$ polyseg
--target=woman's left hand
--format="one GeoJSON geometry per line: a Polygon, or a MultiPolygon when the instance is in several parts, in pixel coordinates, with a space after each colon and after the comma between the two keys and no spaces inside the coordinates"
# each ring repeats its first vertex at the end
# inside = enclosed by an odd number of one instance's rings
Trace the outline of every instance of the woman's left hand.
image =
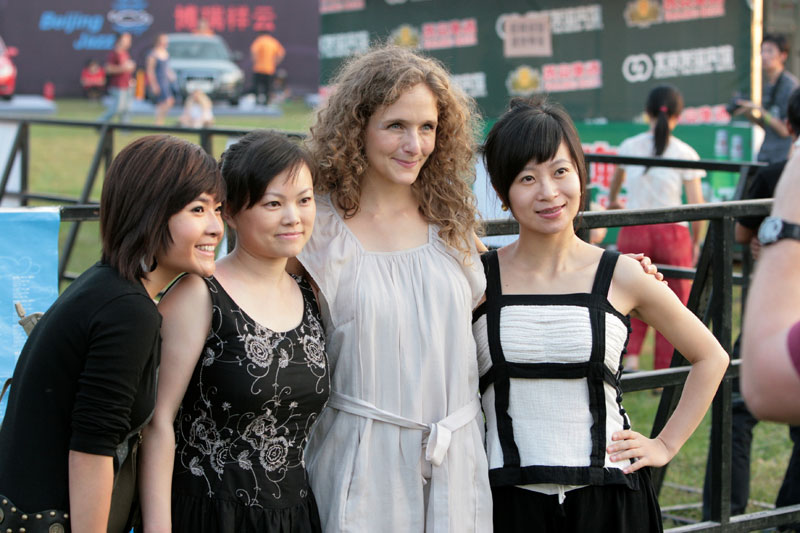
{"type": "Polygon", "coordinates": [[[635,254],[624,254],[638,261],[642,267],[645,273],[652,275],[659,281],[666,283],[664,280],[664,276],[657,268],[647,256],[642,253],[635,254]]]}
{"type": "Polygon", "coordinates": [[[607,451],[610,455],[610,459],[614,462],[631,459],[637,460],[622,471],[627,475],[643,467],[648,466],[660,467],[668,463],[674,455],[660,438],[650,439],[633,430],[616,431],[612,436],[613,443],[607,447],[607,451]]]}

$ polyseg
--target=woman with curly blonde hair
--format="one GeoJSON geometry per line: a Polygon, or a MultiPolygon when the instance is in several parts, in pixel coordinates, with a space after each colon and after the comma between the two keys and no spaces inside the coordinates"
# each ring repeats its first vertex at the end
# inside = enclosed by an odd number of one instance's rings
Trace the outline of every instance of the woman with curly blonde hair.
{"type": "Polygon", "coordinates": [[[379,47],[347,62],[333,82],[336,88],[311,129],[311,148],[321,170],[317,186],[317,214],[314,233],[298,260],[318,285],[332,375],[330,400],[318,419],[306,451],[306,462],[325,531],[491,531],[491,499],[482,437],[475,344],[470,331],[471,313],[485,290],[475,239],[476,213],[469,184],[474,167],[475,104],[450,82],[448,73],[439,62],[402,48],[379,47]]]}

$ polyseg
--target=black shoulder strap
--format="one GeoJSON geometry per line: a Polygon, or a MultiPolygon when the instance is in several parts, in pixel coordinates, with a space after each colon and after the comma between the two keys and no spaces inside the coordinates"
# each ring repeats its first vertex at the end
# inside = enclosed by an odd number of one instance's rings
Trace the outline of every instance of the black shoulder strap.
{"type": "Polygon", "coordinates": [[[486,252],[481,255],[481,260],[483,264],[487,283],[486,295],[487,299],[499,297],[502,293],[501,282],[499,268],[499,262],[497,250],[492,250],[486,252]]]}
{"type": "Polygon", "coordinates": [[[495,400],[495,410],[498,436],[503,454],[504,467],[520,467],[520,455],[514,439],[512,419],[508,413],[510,396],[510,379],[508,367],[503,353],[500,332],[500,317],[502,305],[501,298],[502,294],[498,255],[496,250],[483,254],[482,259],[485,265],[487,282],[486,306],[487,335],[492,363],[491,371],[494,384],[495,400]]]}
{"type": "Polygon", "coordinates": [[[606,298],[613,275],[620,253],[606,250],[602,254],[596,273],[592,289],[592,294],[606,298]]]}

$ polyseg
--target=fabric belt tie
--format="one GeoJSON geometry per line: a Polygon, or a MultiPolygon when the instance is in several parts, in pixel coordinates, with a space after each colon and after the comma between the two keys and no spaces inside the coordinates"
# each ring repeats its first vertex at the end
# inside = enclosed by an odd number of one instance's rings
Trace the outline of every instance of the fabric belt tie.
{"type": "Polygon", "coordinates": [[[443,463],[451,441],[452,433],[474,420],[480,411],[481,405],[477,395],[468,403],[438,422],[428,424],[424,424],[381,409],[366,401],[334,391],[332,391],[327,404],[328,406],[347,413],[387,423],[406,428],[427,432],[427,442],[425,450],[425,458],[433,465],[438,467],[443,463]]]}

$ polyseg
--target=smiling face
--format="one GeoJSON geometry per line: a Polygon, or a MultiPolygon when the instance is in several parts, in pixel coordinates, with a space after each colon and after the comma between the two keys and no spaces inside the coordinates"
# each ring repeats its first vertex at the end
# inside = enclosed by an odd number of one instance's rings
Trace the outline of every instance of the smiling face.
{"type": "Polygon", "coordinates": [[[572,223],[580,208],[581,190],[580,176],[566,144],[562,141],[558,150],[551,160],[539,163],[530,161],[514,179],[509,190],[509,199],[511,211],[523,230],[555,235],[566,230],[572,231],[572,223]]]}
{"type": "Polygon", "coordinates": [[[223,226],[221,216],[221,204],[212,195],[204,193],[175,214],[169,219],[168,226],[172,241],[166,250],[156,254],[158,268],[174,276],[185,272],[207,277],[213,274],[215,267],[215,249],[223,236],[223,226]]]}
{"type": "Polygon", "coordinates": [[[368,166],[364,178],[379,183],[387,183],[410,186],[415,182],[423,165],[435,147],[438,114],[436,98],[428,87],[421,83],[412,87],[400,96],[393,104],[379,108],[370,118],[366,128],[365,141],[365,149],[368,166]]]}
{"type": "Polygon", "coordinates": [[[299,167],[294,171],[290,168],[286,169],[273,178],[268,185],[261,200],[251,207],[242,210],[227,219],[230,226],[237,231],[237,247],[252,256],[272,259],[294,257],[298,255],[310,237],[314,222],[316,210],[313,192],[313,184],[311,172],[305,164],[299,162],[299,167]]]}

